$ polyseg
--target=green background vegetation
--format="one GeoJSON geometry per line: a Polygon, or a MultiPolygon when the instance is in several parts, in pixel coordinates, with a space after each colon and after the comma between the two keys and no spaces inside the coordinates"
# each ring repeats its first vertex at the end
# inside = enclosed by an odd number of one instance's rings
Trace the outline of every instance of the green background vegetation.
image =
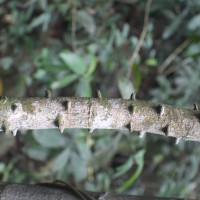
{"type": "MultiPolygon", "coordinates": [[[[128,98],[134,90],[137,94],[137,98],[160,102],[182,107],[193,109],[193,103],[199,103],[200,99],[200,0],[172,0],[166,1],[154,0],[151,7],[150,16],[145,39],[135,62],[132,67],[131,76],[127,77],[128,64],[142,32],[146,1],[142,0],[101,0],[97,1],[65,0],[13,0],[9,1],[0,0],[0,95],[19,97],[44,96],[45,89],[51,88],[53,96],[74,96],[89,97],[94,96],[95,89],[100,89],[104,97],[111,98],[128,98]],[[163,66],[167,57],[185,42],[188,43],[169,65],[163,66]]],[[[58,179],[68,182],[80,188],[95,191],[113,191],[131,194],[138,194],[198,198],[200,181],[199,173],[200,155],[200,147],[198,142],[182,141],[176,146],[174,138],[170,138],[149,134],[142,139],[138,138],[138,133],[128,134],[128,132],[100,130],[95,130],[92,135],[86,130],[75,129],[71,130],[66,129],[62,135],[58,130],[19,131],[16,137],[0,135],[0,173],[1,181],[10,182],[51,182],[58,179]]]]}

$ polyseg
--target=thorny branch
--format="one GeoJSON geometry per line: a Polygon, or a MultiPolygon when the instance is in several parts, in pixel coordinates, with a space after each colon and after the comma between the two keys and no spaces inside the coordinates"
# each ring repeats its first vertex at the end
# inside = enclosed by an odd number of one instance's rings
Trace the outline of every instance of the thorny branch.
{"type": "Polygon", "coordinates": [[[177,144],[181,138],[187,140],[193,140],[200,141],[200,113],[196,104],[194,110],[177,108],[169,105],[161,104],[148,101],[136,100],[133,94],[130,99],[108,99],[102,98],[101,93],[98,91],[98,98],[59,97],[51,97],[51,95],[47,90],[46,97],[22,98],[15,98],[1,97],[0,102],[0,126],[5,133],[12,132],[15,136],[18,130],[41,129],[50,129],[59,128],[62,133],[65,128],[82,128],[89,129],[92,134],[94,129],[109,129],[126,130],[131,132],[139,130],[141,138],[146,132],[175,137],[177,144]]]}

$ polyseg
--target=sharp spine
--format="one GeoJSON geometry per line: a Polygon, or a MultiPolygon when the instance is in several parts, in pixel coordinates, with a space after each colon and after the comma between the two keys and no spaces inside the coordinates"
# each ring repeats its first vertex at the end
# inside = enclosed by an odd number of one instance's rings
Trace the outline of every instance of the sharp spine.
{"type": "Polygon", "coordinates": [[[59,128],[61,133],[63,133],[64,129],[65,129],[64,124],[64,120],[63,115],[62,117],[59,113],[55,121],[55,125],[59,128]]]}
{"type": "Polygon", "coordinates": [[[181,140],[181,138],[176,138],[176,140],[175,144],[178,145],[181,140]]]}
{"type": "Polygon", "coordinates": [[[130,131],[128,132],[132,132],[133,131],[131,122],[128,122],[127,126],[126,124],[126,128],[130,131]]]}
{"type": "Polygon", "coordinates": [[[102,95],[100,90],[98,90],[96,91],[97,95],[97,98],[102,99],[102,95]]]}
{"type": "Polygon", "coordinates": [[[136,98],[136,94],[135,93],[131,93],[130,100],[135,100],[136,98]]]}
{"type": "Polygon", "coordinates": [[[17,134],[17,130],[13,130],[12,133],[13,136],[15,137],[17,134]]]}
{"type": "Polygon", "coordinates": [[[143,138],[146,134],[146,132],[145,131],[141,131],[139,134],[139,138],[143,138]]]}
{"type": "Polygon", "coordinates": [[[198,106],[195,102],[194,106],[194,110],[196,111],[200,110],[198,108],[198,106]]]}
{"type": "Polygon", "coordinates": [[[46,98],[50,98],[52,96],[51,91],[52,90],[49,89],[45,90],[45,96],[46,98]]]}

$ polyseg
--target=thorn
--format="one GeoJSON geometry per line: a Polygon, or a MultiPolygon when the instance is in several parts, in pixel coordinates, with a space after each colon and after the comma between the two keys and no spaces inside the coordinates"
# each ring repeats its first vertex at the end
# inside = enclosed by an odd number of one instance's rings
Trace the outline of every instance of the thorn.
{"type": "Polygon", "coordinates": [[[52,90],[49,89],[45,90],[45,96],[46,98],[50,98],[52,96],[51,91],[52,90]]]}
{"type": "Polygon", "coordinates": [[[67,101],[63,102],[63,106],[65,107],[65,110],[69,112],[71,109],[71,101],[65,100],[67,101]]]}
{"type": "Polygon", "coordinates": [[[13,130],[12,133],[14,137],[17,135],[17,130],[13,130]]]}
{"type": "Polygon", "coordinates": [[[181,138],[176,138],[175,144],[178,145],[181,140],[181,138]]]}
{"type": "Polygon", "coordinates": [[[131,93],[130,100],[135,100],[136,98],[136,94],[135,93],[131,93]]]}
{"type": "Polygon", "coordinates": [[[160,107],[160,117],[162,117],[165,113],[165,106],[161,105],[160,104],[161,109],[160,107]]]}
{"type": "Polygon", "coordinates": [[[198,106],[195,102],[194,106],[194,110],[197,111],[198,111],[198,106]]]}
{"type": "Polygon", "coordinates": [[[127,125],[125,127],[130,131],[128,132],[132,132],[133,131],[131,122],[129,121],[127,125]]]}
{"type": "Polygon", "coordinates": [[[9,126],[7,124],[6,125],[4,121],[2,128],[3,132],[6,134],[10,133],[9,132],[9,126]]]}
{"type": "Polygon", "coordinates": [[[168,136],[169,132],[169,125],[166,125],[163,129],[162,127],[162,132],[166,135],[164,136],[168,136]]]}
{"type": "Polygon", "coordinates": [[[92,127],[90,130],[89,128],[89,133],[92,134],[94,130],[92,127]]]}
{"type": "Polygon", "coordinates": [[[136,111],[136,106],[135,106],[132,104],[128,106],[128,110],[130,114],[134,114],[136,111]]]}
{"type": "Polygon", "coordinates": [[[139,135],[139,138],[143,138],[146,134],[146,132],[145,131],[141,131],[139,135]]]}
{"type": "Polygon", "coordinates": [[[96,91],[97,95],[97,98],[102,99],[102,95],[100,90],[98,90],[96,91]]]}
{"type": "Polygon", "coordinates": [[[17,110],[18,106],[15,102],[14,104],[11,105],[11,110],[14,112],[17,110]]]}
{"type": "Polygon", "coordinates": [[[1,100],[3,100],[3,104],[7,103],[8,98],[5,96],[4,97],[0,97],[1,100]]]}
{"type": "Polygon", "coordinates": [[[55,124],[60,130],[60,131],[62,134],[65,128],[64,125],[64,117],[59,114],[58,114],[57,118],[56,116],[55,124]]]}

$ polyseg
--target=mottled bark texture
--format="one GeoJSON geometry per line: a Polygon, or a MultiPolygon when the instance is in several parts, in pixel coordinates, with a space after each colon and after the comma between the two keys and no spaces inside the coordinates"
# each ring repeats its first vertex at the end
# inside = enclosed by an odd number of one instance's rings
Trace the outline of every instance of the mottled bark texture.
{"type": "Polygon", "coordinates": [[[177,138],[177,142],[182,138],[188,140],[200,140],[200,112],[196,109],[192,110],[186,109],[176,108],[169,105],[160,104],[147,101],[136,100],[132,94],[131,99],[105,99],[98,95],[99,98],[88,98],[66,97],[51,97],[51,95],[47,95],[46,97],[24,98],[15,98],[1,97],[0,102],[0,126],[5,133],[12,131],[15,135],[17,130],[42,129],[48,129],[59,128],[62,133],[65,128],[82,128],[89,129],[91,133],[95,129],[108,129],[127,130],[131,132],[136,131],[141,131],[141,136],[148,132],[177,138]]]}
{"type": "Polygon", "coordinates": [[[35,185],[15,184],[8,184],[0,183],[0,199],[3,200],[148,200],[172,200],[170,199],[177,200],[181,200],[183,199],[175,198],[161,198],[140,196],[120,195],[115,194],[111,193],[101,193],[85,192],[78,190],[74,188],[73,190],[67,186],[56,185],[50,184],[35,185]]]}

